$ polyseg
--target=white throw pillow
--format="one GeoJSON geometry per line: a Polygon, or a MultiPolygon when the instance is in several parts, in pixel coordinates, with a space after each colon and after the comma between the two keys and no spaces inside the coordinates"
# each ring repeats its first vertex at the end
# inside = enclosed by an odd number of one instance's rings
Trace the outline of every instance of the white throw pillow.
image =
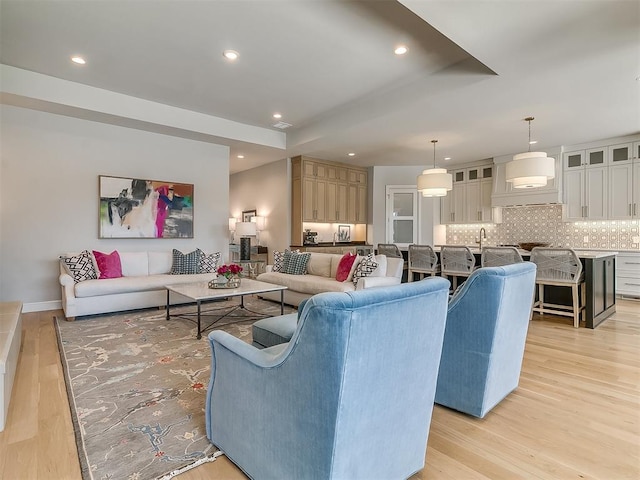
{"type": "Polygon", "coordinates": [[[163,274],[167,274],[170,272],[172,264],[172,252],[167,251],[165,252],[148,252],[148,258],[149,268],[148,266],[149,275],[163,274]]]}
{"type": "Polygon", "coordinates": [[[378,267],[369,275],[372,277],[382,277],[386,276],[387,270],[387,257],[384,255],[375,255],[375,262],[378,263],[378,267]]]}

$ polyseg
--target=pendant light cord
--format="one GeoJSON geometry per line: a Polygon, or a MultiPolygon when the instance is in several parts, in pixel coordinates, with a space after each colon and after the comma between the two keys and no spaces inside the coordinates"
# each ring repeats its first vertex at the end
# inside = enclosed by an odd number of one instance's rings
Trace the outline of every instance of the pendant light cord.
{"type": "Polygon", "coordinates": [[[431,140],[431,141],[433,144],[433,163],[434,165],[433,167],[435,170],[436,166],[436,143],[439,141],[437,140],[431,140]]]}

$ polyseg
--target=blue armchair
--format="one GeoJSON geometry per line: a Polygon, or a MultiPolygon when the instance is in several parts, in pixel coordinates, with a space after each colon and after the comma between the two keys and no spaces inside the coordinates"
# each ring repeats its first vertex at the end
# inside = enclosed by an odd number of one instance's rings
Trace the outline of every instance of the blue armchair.
{"type": "Polygon", "coordinates": [[[489,267],[475,270],[450,301],[435,399],[435,403],[481,418],[518,386],[535,286],[536,266],[531,261],[500,267],[489,267]]]}
{"type": "Polygon", "coordinates": [[[313,296],[305,304],[291,342],[260,350],[222,331],[211,332],[212,366],[206,401],[206,426],[208,439],[219,448],[251,478],[270,479],[377,479],[406,478],[423,468],[446,317],[449,282],[438,278],[415,283],[344,293],[324,293],[313,296]]]}

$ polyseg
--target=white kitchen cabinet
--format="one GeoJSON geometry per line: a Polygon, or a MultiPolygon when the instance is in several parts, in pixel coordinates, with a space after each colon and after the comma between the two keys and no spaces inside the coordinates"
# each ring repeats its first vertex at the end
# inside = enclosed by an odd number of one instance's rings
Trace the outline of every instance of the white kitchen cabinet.
{"type": "Polygon", "coordinates": [[[573,170],[565,172],[565,219],[570,220],[597,220],[606,219],[608,214],[607,183],[608,170],[605,166],[596,168],[588,168],[581,170],[573,170]]]}
{"type": "Polygon", "coordinates": [[[610,161],[609,168],[608,201],[609,205],[608,218],[612,220],[640,219],[640,142],[613,145],[609,147],[609,157],[610,161]]]}
{"type": "Polygon", "coordinates": [[[607,219],[609,214],[608,207],[608,182],[607,147],[600,147],[591,149],[569,152],[565,153],[563,157],[564,170],[564,219],[577,221],[584,220],[600,220],[607,219]]]}
{"type": "Polygon", "coordinates": [[[441,223],[448,224],[479,223],[492,221],[491,195],[493,188],[493,165],[480,165],[450,172],[453,176],[453,189],[447,195],[441,199],[441,223]]]}
{"type": "Polygon", "coordinates": [[[616,258],[616,295],[632,296],[640,298],[640,253],[626,252],[620,252],[616,258]]]}

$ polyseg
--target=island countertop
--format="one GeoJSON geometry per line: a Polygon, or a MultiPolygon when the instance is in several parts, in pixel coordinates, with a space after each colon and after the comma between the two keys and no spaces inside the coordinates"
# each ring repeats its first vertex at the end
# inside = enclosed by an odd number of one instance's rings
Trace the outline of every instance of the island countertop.
{"type": "MultiPolygon", "coordinates": [[[[574,249],[579,258],[587,259],[591,259],[604,258],[617,255],[620,252],[616,251],[602,250],[590,250],[574,249]]],[[[474,246],[466,245],[471,251],[475,255],[480,255],[481,251],[478,246],[474,246]]],[[[522,249],[517,249],[521,256],[529,258],[532,252],[522,249]]],[[[433,251],[440,252],[442,245],[436,245],[433,251]]],[[[464,244],[459,246],[465,246],[464,244]]]]}

